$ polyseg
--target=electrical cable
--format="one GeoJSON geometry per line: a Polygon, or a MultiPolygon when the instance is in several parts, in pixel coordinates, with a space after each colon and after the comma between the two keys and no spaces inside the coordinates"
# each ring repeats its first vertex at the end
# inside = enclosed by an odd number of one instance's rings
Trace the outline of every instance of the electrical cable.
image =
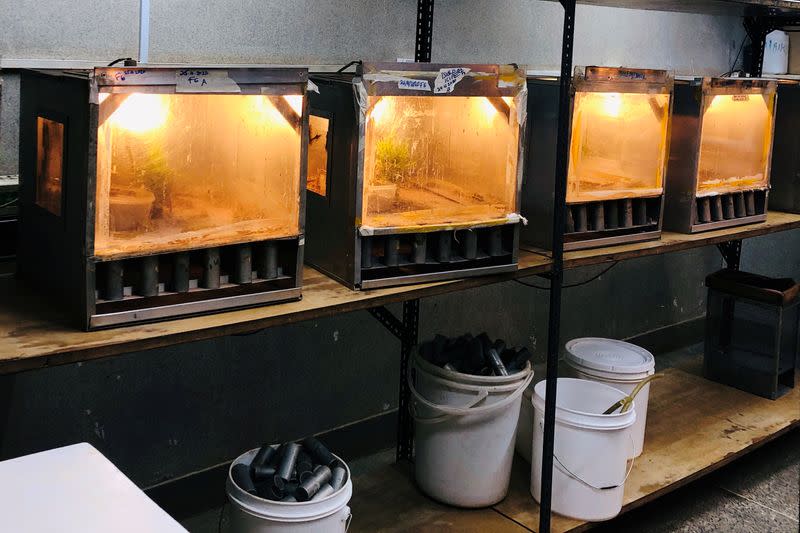
{"type": "Polygon", "coordinates": [[[358,64],[358,65],[362,64],[360,60],[355,60],[348,63],[344,66],[337,70],[337,73],[341,73],[351,66],[358,64]]]}
{"type": "MultiPolygon", "coordinates": [[[[578,287],[589,283],[599,278],[608,272],[620,262],[616,261],[606,268],[601,272],[594,276],[586,280],[577,283],[565,285],[562,286],[563,289],[578,287]]],[[[519,279],[514,279],[514,281],[524,286],[541,290],[550,290],[552,287],[546,287],[530,283],[526,283],[519,279]]]]}
{"type": "Polygon", "coordinates": [[[119,58],[113,61],[106,66],[111,67],[120,62],[129,61],[134,61],[134,59],[130,57],[126,57],[122,58],[119,58]]]}
{"type": "Polygon", "coordinates": [[[749,36],[745,35],[742,40],[740,46],[736,55],[732,63],[729,71],[721,75],[720,77],[726,77],[736,72],[735,67],[743,49],[743,47],[749,36]]]}

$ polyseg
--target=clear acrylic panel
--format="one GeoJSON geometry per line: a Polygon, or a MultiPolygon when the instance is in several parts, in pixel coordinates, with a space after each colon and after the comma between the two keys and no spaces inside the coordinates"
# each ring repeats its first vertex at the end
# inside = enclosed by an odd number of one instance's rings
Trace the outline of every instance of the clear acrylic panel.
{"type": "Polygon", "coordinates": [[[702,127],[698,171],[698,181],[697,192],[711,194],[763,188],[768,184],[768,168],[773,129],[773,110],[774,96],[769,96],[754,94],[739,94],[735,95],[714,95],[702,118],[702,127]]]}
{"type": "Polygon", "coordinates": [[[567,198],[567,203],[578,203],[625,198],[638,198],[659,196],[663,190],[663,175],[667,152],[670,94],[658,94],[595,92],[576,92],[574,101],[567,198]]]}
{"type": "Polygon", "coordinates": [[[433,226],[452,224],[471,224],[501,220],[516,212],[517,175],[519,131],[516,104],[512,97],[396,96],[370,96],[366,128],[362,217],[362,226],[381,227],[433,226]]]}
{"type": "Polygon", "coordinates": [[[329,139],[330,120],[321,116],[309,115],[309,135],[308,158],[307,183],[307,189],[312,192],[324,197],[327,196],[328,145],[329,139]]]}
{"type": "Polygon", "coordinates": [[[65,128],[64,124],[38,115],[37,120],[37,147],[35,199],[36,204],[56,215],[61,215],[62,205],[62,194],[64,171],[64,158],[65,128]]]}
{"type": "Polygon", "coordinates": [[[95,255],[102,258],[171,251],[298,235],[302,96],[136,93],[132,94],[101,94],[100,125],[98,133],[95,238],[95,255]]]}

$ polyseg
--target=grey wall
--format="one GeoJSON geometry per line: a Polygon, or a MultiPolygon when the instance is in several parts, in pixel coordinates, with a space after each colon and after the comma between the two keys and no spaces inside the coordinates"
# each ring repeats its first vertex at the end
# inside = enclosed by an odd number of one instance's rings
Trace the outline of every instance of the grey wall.
{"type": "MultiPolygon", "coordinates": [[[[262,441],[278,441],[318,432],[396,408],[399,343],[365,312],[272,329],[246,337],[231,337],[0,378],[0,459],[82,440],[93,442],[139,484],[148,485],[224,461],[262,441]]],[[[187,0],[152,0],[151,60],[156,62],[342,64],[354,58],[388,59],[413,57],[415,0],[311,0],[191,2],[187,0]]],[[[699,316],[704,312],[703,276],[721,266],[717,251],[708,249],[621,263],[593,283],[565,291],[563,338],[587,335],[625,337],[699,316]]],[[[684,73],[709,74],[725,72],[743,35],[738,19],[582,7],[578,9],[576,64],[622,64],[675,69],[684,73]]],[[[0,60],[29,58],[102,61],[137,54],[137,0],[90,2],[0,0],[0,60]]],[[[435,4],[434,61],[514,61],[550,71],[558,68],[561,19],[559,4],[526,0],[469,1],[440,0],[435,4]]],[[[483,331],[533,349],[540,362],[547,342],[547,293],[511,282],[425,300],[421,303],[421,336],[483,331]]],[[[800,231],[762,239],[745,244],[745,268],[800,277],[800,231]]],[[[16,171],[16,109],[18,97],[14,76],[6,73],[0,129],[0,174],[16,171]]],[[[593,277],[601,268],[567,272],[568,284],[593,277]]]]}

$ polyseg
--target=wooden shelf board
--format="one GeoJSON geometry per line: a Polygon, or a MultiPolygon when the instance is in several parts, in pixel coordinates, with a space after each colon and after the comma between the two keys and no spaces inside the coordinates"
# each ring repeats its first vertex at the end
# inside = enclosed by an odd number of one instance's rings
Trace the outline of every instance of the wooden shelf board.
{"type": "Polygon", "coordinates": [[[14,278],[0,279],[0,374],[75,362],[234,334],[253,332],[260,329],[374,307],[416,298],[432,296],[549,271],[551,260],[541,255],[523,252],[519,259],[519,270],[512,273],[484,277],[363,291],[353,291],[310,267],[304,269],[303,300],[248,309],[92,332],[78,330],[40,296],[19,285],[14,278]]]}
{"type": "Polygon", "coordinates": [[[769,211],[766,222],[693,234],[685,234],[669,232],[664,232],[659,240],[650,241],[584,250],[565,252],[564,261],[564,268],[573,268],[686,250],[706,246],[737,239],[745,239],[788,230],[800,228],[800,214],[769,211]]]}
{"type": "MultiPolygon", "coordinates": [[[[676,368],[662,371],[663,378],[655,382],[651,388],[644,453],[636,461],[626,483],[623,512],[633,509],[717,469],[765,443],[800,425],[800,386],[775,402],[710,381],[676,368]]],[[[441,530],[443,524],[461,525],[470,522],[477,512],[460,510],[437,503],[423,495],[414,486],[410,465],[393,465],[355,480],[354,497],[350,504],[354,517],[352,531],[372,531],[441,530]]],[[[505,525],[492,531],[518,531],[521,525],[534,532],[538,527],[540,509],[530,494],[530,465],[516,455],[509,495],[493,508],[505,525]]],[[[553,514],[552,526],[553,532],[575,532],[590,528],[591,524],[553,514]]]]}
{"type": "Polygon", "coordinates": [[[644,10],[651,10],[733,16],[768,14],[770,9],[778,10],[780,14],[791,14],[800,10],[800,1],[794,0],[577,0],[579,4],[583,4],[644,10]]]}
{"type": "MultiPolygon", "coordinates": [[[[310,267],[304,269],[303,300],[222,313],[86,333],[76,329],[60,312],[41,297],[18,285],[13,278],[0,278],[0,374],[70,363],[229,335],[247,333],[270,327],[330,316],[413,299],[433,296],[547,272],[552,268],[548,251],[520,251],[518,271],[506,274],[355,292],[310,267]]],[[[747,238],[796,228],[800,228],[800,215],[776,212],[770,212],[764,223],[691,235],[665,233],[661,240],[565,253],[565,268],[573,268],[689,249],[740,238],[747,238]]]]}

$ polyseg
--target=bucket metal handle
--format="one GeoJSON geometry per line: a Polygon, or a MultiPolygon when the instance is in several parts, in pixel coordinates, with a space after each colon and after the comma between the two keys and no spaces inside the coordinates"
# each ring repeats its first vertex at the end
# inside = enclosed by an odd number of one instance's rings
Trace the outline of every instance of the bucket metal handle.
{"type": "MultiPolygon", "coordinates": [[[[632,471],[635,461],[635,457],[631,458],[630,463],[625,476],[621,483],[616,485],[600,487],[595,486],[583,479],[579,476],[568,469],[555,453],[553,453],[553,457],[556,464],[562,472],[584,485],[594,490],[600,491],[607,490],[612,490],[624,486],[628,478],[632,471]]],[[[629,431],[629,437],[631,444],[631,451],[635,451],[635,446],[633,438],[629,431]]],[[[540,420],[539,425],[541,429],[544,426],[540,420]]]]}
{"type": "MultiPolygon", "coordinates": [[[[528,386],[533,378],[533,372],[529,371],[528,375],[514,391],[506,398],[493,404],[475,407],[479,403],[486,399],[489,394],[489,390],[479,390],[477,395],[464,406],[451,406],[432,403],[421,395],[415,388],[411,375],[410,367],[407,376],[409,389],[415,401],[434,411],[438,411],[441,415],[435,417],[425,418],[419,416],[412,401],[409,406],[412,415],[416,421],[423,423],[436,423],[441,422],[449,418],[471,414],[482,414],[503,408],[517,399],[528,386]]],[[[432,376],[428,376],[439,381],[446,381],[432,376]]]]}

